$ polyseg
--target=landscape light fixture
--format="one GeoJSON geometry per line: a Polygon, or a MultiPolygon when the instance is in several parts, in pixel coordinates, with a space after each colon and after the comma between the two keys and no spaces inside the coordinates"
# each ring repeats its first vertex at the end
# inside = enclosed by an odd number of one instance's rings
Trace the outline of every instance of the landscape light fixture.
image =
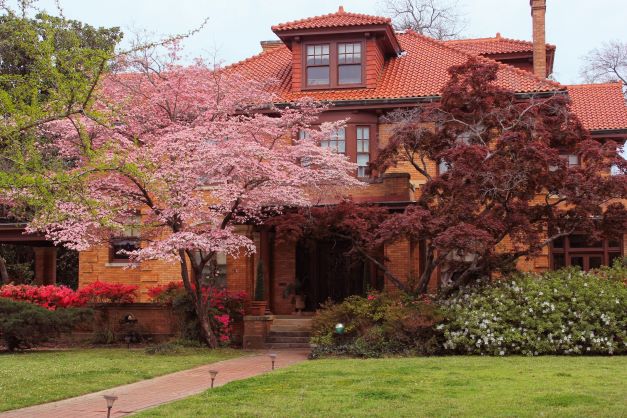
{"type": "Polygon", "coordinates": [[[272,370],[276,369],[275,368],[275,363],[277,356],[277,354],[275,353],[270,353],[269,356],[271,360],[272,366],[272,370]]]}
{"type": "Polygon", "coordinates": [[[335,326],[335,333],[340,335],[344,333],[345,329],[345,328],[344,324],[340,323],[337,323],[335,326]]]}
{"type": "Polygon", "coordinates": [[[209,372],[211,379],[211,388],[215,387],[214,386],[214,382],[216,377],[219,371],[211,369],[213,370],[209,370],[209,372]]]}
{"type": "Polygon", "coordinates": [[[105,395],[103,396],[106,401],[107,405],[107,418],[110,418],[112,408],[114,403],[118,398],[118,397],[112,394],[108,394],[110,395],[105,395]]]}

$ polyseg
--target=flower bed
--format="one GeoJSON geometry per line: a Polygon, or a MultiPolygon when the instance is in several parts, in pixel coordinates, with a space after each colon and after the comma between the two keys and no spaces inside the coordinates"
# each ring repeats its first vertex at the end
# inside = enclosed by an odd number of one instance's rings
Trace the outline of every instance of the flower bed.
{"type": "MultiPolygon", "coordinates": [[[[230,293],[224,289],[209,288],[205,287],[202,291],[203,297],[209,298],[209,315],[212,326],[220,342],[226,345],[231,342],[234,322],[241,321],[244,314],[244,303],[246,299],[245,292],[230,293]]],[[[169,304],[183,317],[183,334],[186,339],[199,340],[197,319],[191,299],[184,288],[182,282],[171,282],[165,285],[157,286],[148,289],[148,293],[154,302],[169,304]]]]}
{"type": "Polygon", "coordinates": [[[590,273],[569,269],[546,273],[540,276],[529,274],[483,284],[479,287],[469,288],[442,303],[447,319],[436,328],[444,334],[445,340],[443,346],[446,353],[493,355],[523,354],[528,355],[557,354],[614,354],[627,353],[627,286],[623,283],[625,268],[617,265],[615,270],[608,268],[590,273]]]}

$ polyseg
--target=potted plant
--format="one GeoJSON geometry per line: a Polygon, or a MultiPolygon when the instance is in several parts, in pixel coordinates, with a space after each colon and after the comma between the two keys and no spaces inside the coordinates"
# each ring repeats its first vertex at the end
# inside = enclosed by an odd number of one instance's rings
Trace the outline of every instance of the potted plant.
{"type": "Polygon", "coordinates": [[[302,292],[303,284],[297,277],[294,282],[288,285],[285,289],[283,296],[287,299],[290,295],[294,294],[292,301],[297,312],[300,313],[306,308],[305,301],[305,296],[302,292]]]}
{"type": "Polygon", "coordinates": [[[259,261],[257,268],[256,275],[256,280],[254,292],[254,299],[251,303],[250,307],[250,311],[252,315],[260,316],[265,314],[267,303],[265,299],[264,278],[264,267],[262,261],[259,261]]]}

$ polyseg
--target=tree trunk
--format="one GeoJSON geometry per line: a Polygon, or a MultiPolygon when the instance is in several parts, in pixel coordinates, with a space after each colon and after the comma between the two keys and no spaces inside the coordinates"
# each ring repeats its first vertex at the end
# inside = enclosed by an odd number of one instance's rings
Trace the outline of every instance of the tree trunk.
{"type": "MultiPolygon", "coordinates": [[[[185,250],[179,250],[181,266],[181,276],[186,290],[191,297],[194,304],[194,309],[198,319],[199,329],[200,335],[203,341],[208,347],[213,349],[218,347],[218,341],[211,327],[208,315],[208,300],[205,301],[202,294],[201,284],[198,278],[202,268],[197,265],[193,265],[194,277],[190,277],[187,260],[187,256],[185,250]]],[[[192,257],[189,259],[195,264],[192,257]]]]}
{"type": "Polygon", "coordinates": [[[9,279],[8,274],[6,267],[6,262],[4,258],[0,256],[0,283],[4,284],[8,284],[9,283],[9,279]]]}

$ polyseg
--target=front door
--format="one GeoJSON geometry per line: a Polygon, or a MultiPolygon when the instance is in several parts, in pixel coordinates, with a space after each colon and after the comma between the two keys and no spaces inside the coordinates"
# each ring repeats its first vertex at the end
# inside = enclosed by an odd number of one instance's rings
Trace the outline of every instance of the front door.
{"type": "Polygon", "coordinates": [[[350,254],[350,243],[346,241],[330,240],[312,242],[308,241],[299,243],[297,247],[296,262],[296,275],[305,298],[306,310],[313,311],[319,309],[320,305],[327,301],[340,302],[350,295],[365,295],[369,289],[374,288],[376,283],[372,268],[369,263],[364,263],[360,258],[350,254]]]}

